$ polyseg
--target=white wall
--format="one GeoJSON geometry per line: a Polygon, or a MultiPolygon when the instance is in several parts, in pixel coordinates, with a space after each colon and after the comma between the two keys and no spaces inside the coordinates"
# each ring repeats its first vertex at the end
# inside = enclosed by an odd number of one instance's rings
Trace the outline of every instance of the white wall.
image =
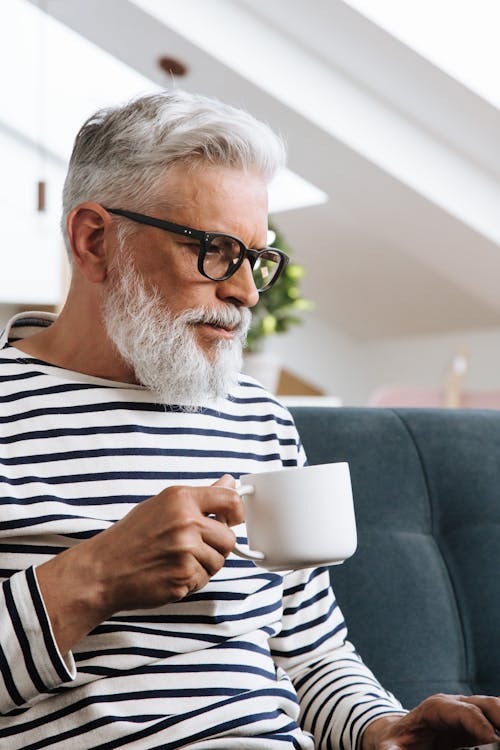
{"type": "Polygon", "coordinates": [[[469,353],[469,366],[464,382],[464,389],[481,390],[500,390],[500,327],[486,330],[469,330],[456,333],[372,340],[367,342],[357,340],[338,330],[331,329],[315,316],[310,314],[305,323],[286,334],[274,338],[267,343],[267,349],[283,359],[284,366],[323,390],[326,394],[338,396],[345,405],[365,405],[373,392],[382,385],[393,384],[441,388],[454,355],[466,348],[469,353]]]}
{"type": "Polygon", "coordinates": [[[0,303],[0,332],[3,328],[5,323],[13,316],[18,312],[18,306],[8,304],[0,303]]]}
{"type": "Polygon", "coordinates": [[[339,329],[335,330],[313,314],[308,314],[301,326],[297,326],[287,333],[273,337],[266,342],[265,350],[281,358],[284,366],[291,371],[330,395],[340,396],[344,403],[363,403],[369,385],[367,379],[362,348],[356,340],[339,329]]]}
{"type": "Polygon", "coordinates": [[[468,352],[469,363],[463,386],[465,390],[500,390],[500,328],[469,330],[447,334],[392,339],[373,341],[363,347],[365,361],[370,367],[371,388],[390,383],[428,387],[441,387],[449,370],[452,358],[463,350],[468,352]]]}

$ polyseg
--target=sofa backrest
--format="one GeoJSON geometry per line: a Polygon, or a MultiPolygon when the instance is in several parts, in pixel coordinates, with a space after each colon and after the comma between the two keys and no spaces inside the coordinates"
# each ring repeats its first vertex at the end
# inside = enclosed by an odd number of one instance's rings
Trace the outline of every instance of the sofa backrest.
{"type": "Polygon", "coordinates": [[[295,407],[292,411],[311,464],[348,460],[350,466],[358,530],[358,550],[352,559],[330,569],[334,589],[348,624],[351,641],[382,683],[410,708],[434,692],[500,694],[500,412],[462,410],[295,407]]]}

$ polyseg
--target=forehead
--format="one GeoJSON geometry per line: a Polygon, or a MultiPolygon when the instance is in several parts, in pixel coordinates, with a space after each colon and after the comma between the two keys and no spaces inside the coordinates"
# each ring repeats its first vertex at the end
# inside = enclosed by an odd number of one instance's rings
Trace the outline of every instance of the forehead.
{"type": "Polygon", "coordinates": [[[161,181],[159,199],[169,207],[170,216],[163,217],[182,224],[207,231],[218,231],[236,235],[246,242],[252,244],[258,240],[260,245],[264,240],[267,232],[268,196],[267,185],[263,178],[255,173],[238,169],[202,164],[187,165],[179,163],[168,170],[161,181]]]}

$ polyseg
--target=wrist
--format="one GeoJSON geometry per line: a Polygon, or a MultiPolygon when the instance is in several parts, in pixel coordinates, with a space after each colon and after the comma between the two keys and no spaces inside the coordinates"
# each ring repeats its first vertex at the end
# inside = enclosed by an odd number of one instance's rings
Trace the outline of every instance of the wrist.
{"type": "Polygon", "coordinates": [[[52,628],[55,639],[61,654],[65,654],[82,638],[113,613],[109,603],[107,593],[96,572],[96,567],[92,560],[92,551],[87,543],[82,543],[57,555],[47,562],[37,567],[35,572],[42,597],[52,628]]]}
{"type": "Polygon", "coordinates": [[[386,739],[392,727],[399,722],[405,714],[393,714],[375,718],[366,726],[362,733],[360,750],[378,750],[382,741],[386,739]]]}

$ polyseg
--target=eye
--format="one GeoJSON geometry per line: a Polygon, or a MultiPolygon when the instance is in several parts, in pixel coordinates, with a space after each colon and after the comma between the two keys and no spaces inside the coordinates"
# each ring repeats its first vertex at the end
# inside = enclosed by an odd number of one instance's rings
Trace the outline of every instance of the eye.
{"type": "Polygon", "coordinates": [[[209,246],[207,253],[208,254],[222,258],[229,262],[238,257],[240,253],[240,247],[236,240],[231,237],[222,235],[213,238],[209,246]]]}
{"type": "Polygon", "coordinates": [[[207,252],[206,250],[206,255],[219,256],[224,256],[227,252],[226,248],[220,247],[212,243],[208,247],[207,252]]]}
{"type": "Polygon", "coordinates": [[[195,241],[190,241],[192,242],[183,242],[179,243],[182,247],[186,249],[195,254],[199,253],[200,249],[200,243],[195,241]]]}

